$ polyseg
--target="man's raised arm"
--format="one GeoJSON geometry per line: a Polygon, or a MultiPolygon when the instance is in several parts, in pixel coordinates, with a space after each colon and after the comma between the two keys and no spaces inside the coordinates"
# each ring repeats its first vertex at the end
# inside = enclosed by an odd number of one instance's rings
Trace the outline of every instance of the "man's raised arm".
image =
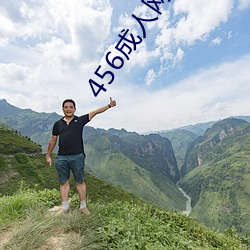
{"type": "Polygon", "coordinates": [[[110,102],[109,104],[95,110],[90,112],[89,114],[89,118],[90,120],[96,115],[104,112],[110,108],[113,107],[117,106],[116,105],[116,101],[114,100],[110,97],[110,102]]]}

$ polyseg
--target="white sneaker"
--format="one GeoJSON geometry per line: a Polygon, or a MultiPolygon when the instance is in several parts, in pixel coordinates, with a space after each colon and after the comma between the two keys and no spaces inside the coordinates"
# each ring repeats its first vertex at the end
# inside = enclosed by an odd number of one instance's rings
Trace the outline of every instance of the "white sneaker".
{"type": "Polygon", "coordinates": [[[69,209],[66,210],[64,209],[60,206],[56,206],[52,208],[47,211],[54,215],[58,215],[66,213],[69,213],[69,209]]]}

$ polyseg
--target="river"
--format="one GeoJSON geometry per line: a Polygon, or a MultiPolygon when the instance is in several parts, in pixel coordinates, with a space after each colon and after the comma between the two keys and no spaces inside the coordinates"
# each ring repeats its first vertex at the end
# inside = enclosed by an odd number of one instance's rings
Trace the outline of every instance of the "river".
{"type": "Polygon", "coordinates": [[[177,182],[176,185],[177,187],[186,198],[187,198],[186,203],[186,208],[182,213],[188,216],[191,212],[192,211],[191,202],[191,197],[179,186],[179,182],[177,182]]]}

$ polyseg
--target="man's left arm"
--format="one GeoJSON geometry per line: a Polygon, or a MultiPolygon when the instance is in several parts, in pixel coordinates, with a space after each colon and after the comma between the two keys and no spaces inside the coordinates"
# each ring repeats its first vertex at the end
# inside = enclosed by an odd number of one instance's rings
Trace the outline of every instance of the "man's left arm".
{"type": "Polygon", "coordinates": [[[89,118],[90,120],[96,115],[104,112],[108,110],[109,108],[117,106],[116,105],[116,101],[114,100],[110,97],[110,102],[109,104],[95,110],[90,112],[89,114],[89,118]]]}

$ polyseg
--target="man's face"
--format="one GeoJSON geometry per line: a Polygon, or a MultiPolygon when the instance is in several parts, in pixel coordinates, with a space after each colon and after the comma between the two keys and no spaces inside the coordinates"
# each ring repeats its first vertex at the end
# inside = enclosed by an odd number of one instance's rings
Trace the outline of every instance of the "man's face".
{"type": "Polygon", "coordinates": [[[66,117],[70,117],[74,116],[75,110],[76,110],[73,104],[74,103],[69,102],[65,102],[67,103],[64,103],[63,112],[66,117]]]}

